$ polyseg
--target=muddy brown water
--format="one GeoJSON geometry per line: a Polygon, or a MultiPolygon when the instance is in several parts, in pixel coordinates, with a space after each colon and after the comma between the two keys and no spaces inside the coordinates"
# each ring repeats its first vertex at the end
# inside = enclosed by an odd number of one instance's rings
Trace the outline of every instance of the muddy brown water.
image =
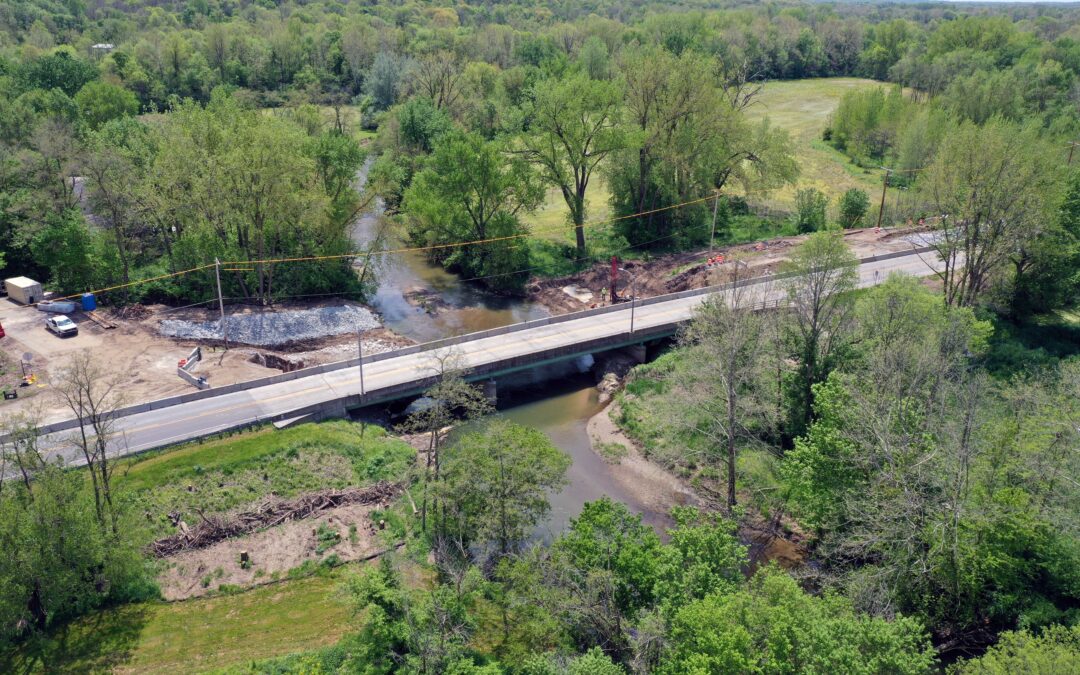
{"type": "MultiPolygon", "coordinates": [[[[572,459],[566,488],[551,497],[551,514],[534,536],[548,541],[580,513],[585,502],[594,501],[605,495],[626,504],[633,512],[642,514],[643,521],[660,530],[670,523],[666,514],[649,511],[632,492],[617,484],[608,465],[592,449],[586,430],[587,421],[601,409],[592,373],[588,369],[591,359],[534,368],[499,381],[499,412],[515,422],[541,430],[572,459]]],[[[427,262],[421,254],[412,252],[384,256],[376,271],[379,287],[370,304],[381,316],[384,325],[399,334],[421,342],[512,324],[549,315],[543,307],[520,299],[492,295],[462,282],[457,276],[427,262]],[[418,292],[439,302],[439,308],[431,314],[407,299],[418,292]]],[[[361,251],[377,235],[383,215],[383,204],[378,200],[374,209],[358,218],[352,232],[353,241],[361,251]]],[[[356,178],[363,185],[372,160],[367,160],[356,178]]],[[[400,246],[401,239],[392,235],[390,247],[400,246]]]]}
{"type": "MultiPolygon", "coordinates": [[[[382,256],[376,267],[378,290],[369,302],[380,314],[384,324],[394,332],[419,342],[423,342],[502,326],[548,316],[548,312],[542,307],[519,298],[499,296],[462,282],[459,277],[431,264],[417,251],[382,256]],[[410,296],[421,296],[437,300],[438,306],[432,313],[408,300],[410,296]]],[[[364,250],[377,235],[384,216],[382,199],[377,199],[373,209],[359,217],[353,226],[352,239],[358,250],[364,250]]],[[[369,157],[357,175],[358,186],[364,184],[373,159],[369,157]]],[[[404,247],[400,233],[393,233],[387,239],[388,248],[404,247]]]]}
{"type": "Polygon", "coordinates": [[[571,366],[582,370],[586,364],[579,361],[567,364],[561,373],[542,369],[530,374],[534,379],[535,386],[524,386],[517,380],[501,383],[499,407],[501,415],[515,422],[536,428],[545,433],[553,443],[571,457],[572,463],[567,475],[568,485],[550,498],[551,513],[534,535],[547,542],[567,527],[571,518],[578,517],[585,503],[607,496],[626,505],[633,512],[641,515],[643,521],[661,533],[671,524],[669,515],[651,510],[635,494],[616,481],[608,464],[592,449],[586,426],[590,418],[602,410],[592,372],[571,372],[571,366]]]}

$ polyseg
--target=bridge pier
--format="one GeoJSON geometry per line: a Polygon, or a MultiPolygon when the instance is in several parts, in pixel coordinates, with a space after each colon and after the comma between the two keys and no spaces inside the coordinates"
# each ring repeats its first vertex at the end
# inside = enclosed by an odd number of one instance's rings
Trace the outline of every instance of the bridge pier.
{"type": "Polygon", "coordinates": [[[345,400],[340,399],[333,401],[329,401],[321,405],[319,409],[313,416],[320,421],[324,420],[348,418],[348,410],[345,400]]]}
{"type": "Polygon", "coordinates": [[[497,404],[497,384],[495,379],[489,379],[484,382],[483,387],[483,394],[488,403],[493,406],[497,404]]]}
{"type": "Polygon", "coordinates": [[[620,351],[633,359],[636,365],[639,365],[645,363],[647,356],[647,349],[645,344],[636,344],[625,347],[620,351]]]}

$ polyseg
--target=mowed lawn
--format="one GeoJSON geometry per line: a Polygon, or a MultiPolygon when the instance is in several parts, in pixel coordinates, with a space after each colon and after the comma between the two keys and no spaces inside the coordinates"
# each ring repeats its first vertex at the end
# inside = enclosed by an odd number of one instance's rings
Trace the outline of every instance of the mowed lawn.
{"type": "Polygon", "coordinates": [[[880,195],[882,170],[866,170],[855,165],[821,139],[822,133],[827,126],[831,115],[846,92],[890,85],[872,80],[857,78],[823,78],[817,79],[767,82],[758,100],[748,111],[750,116],[757,119],[768,117],[775,126],[787,130],[793,139],[800,175],[796,184],[772,192],[762,202],[775,209],[793,210],[797,189],[813,187],[820,190],[828,196],[833,207],[841,194],[851,188],[861,188],[873,195],[880,195]]]}
{"type": "Polygon", "coordinates": [[[104,611],[74,622],[35,645],[2,656],[0,671],[12,673],[73,673],[96,672],[138,673],[193,673],[331,645],[354,627],[350,611],[338,596],[340,576],[335,573],[266,585],[243,593],[172,603],[142,603],[104,611]]]}

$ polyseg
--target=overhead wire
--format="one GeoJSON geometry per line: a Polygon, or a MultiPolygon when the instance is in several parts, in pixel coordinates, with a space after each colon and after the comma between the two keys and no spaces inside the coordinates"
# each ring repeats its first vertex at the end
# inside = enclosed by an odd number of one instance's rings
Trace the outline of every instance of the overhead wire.
{"type": "MultiPolygon", "coordinates": [[[[261,265],[357,258],[439,250],[492,243],[532,237],[539,232],[551,231],[563,229],[565,225],[536,229],[511,235],[458,242],[420,246],[403,247],[378,251],[371,250],[338,254],[254,260],[221,261],[219,265],[261,265]]],[[[61,301],[79,298],[88,293],[96,295],[166,279],[185,275],[215,267],[218,263],[211,263],[148,278],[133,281],[51,299],[48,301],[61,301]]],[[[581,228],[589,228],[685,207],[714,199],[718,195],[713,194],[679,203],[626,215],[582,223],[581,228]]],[[[0,308],[1,313],[15,308],[0,308]]],[[[35,306],[41,303],[32,303],[28,306],[35,306]]]]}

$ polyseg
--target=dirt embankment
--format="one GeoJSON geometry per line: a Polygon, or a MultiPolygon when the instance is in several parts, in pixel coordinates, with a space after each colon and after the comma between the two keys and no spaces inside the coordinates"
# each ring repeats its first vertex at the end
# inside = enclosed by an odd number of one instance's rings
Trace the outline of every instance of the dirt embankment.
{"type": "MultiPolygon", "coordinates": [[[[634,293],[639,299],[724,283],[732,279],[734,268],[730,261],[735,257],[747,266],[752,277],[776,273],[781,265],[807,237],[803,236],[782,237],[755,243],[721,247],[712,253],[706,250],[665,255],[646,261],[624,261],[619,264],[627,273],[619,272],[618,293],[624,297],[634,293]],[[722,265],[708,265],[708,258],[722,253],[727,261],[722,265]]],[[[595,264],[583,272],[563,277],[532,280],[526,290],[530,300],[541,304],[554,314],[563,314],[605,304],[604,290],[611,286],[611,266],[609,262],[595,264]]],[[[884,230],[877,233],[873,227],[844,231],[845,241],[856,255],[861,258],[883,253],[909,249],[913,245],[903,237],[912,233],[909,229],[884,230]]]]}
{"type": "Polygon", "coordinates": [[[165,559],[166,567],[157,579],[165,600],[180,600],[209,594],[224,586],[247,588],[277,580],[309,561],[317,563],[332,555],[341,563],[369,558],[385,549],[370,518],[374,506],[362,504],[351,504],[326,510],[309,519],[294,521],[245,536],[226,539],[208,547],[181,552],[165,559]],[[247,553],[248,562],[241,562],[241,553],[247,553]]]}
{"type": "MultiPolygon", "coordinates": [[[[636,443],[622,432],[612,417],[618,414],[618,403],[612,403],[591,418],[587,424],[587,430],[593,450],[603,457],[611,466],[611,472],[616,481],[635,493],[651,511],[667,512],[677,505],[696,505],[710,511],[718,511],[724,508],[711,491],[696,490],[684,481],[663,467],[645,458],[636,443]]],[[[784,532],[788,524],[776,520],[770,521],[756,513],[750,513],[740,521],[739,538],[749,549],[750,566],[747,571],[751,573],[763,564],[774,562],[787,569],[799,567],[806,562],[808,552],[798,536],[789,536],[784,532]]]]}

